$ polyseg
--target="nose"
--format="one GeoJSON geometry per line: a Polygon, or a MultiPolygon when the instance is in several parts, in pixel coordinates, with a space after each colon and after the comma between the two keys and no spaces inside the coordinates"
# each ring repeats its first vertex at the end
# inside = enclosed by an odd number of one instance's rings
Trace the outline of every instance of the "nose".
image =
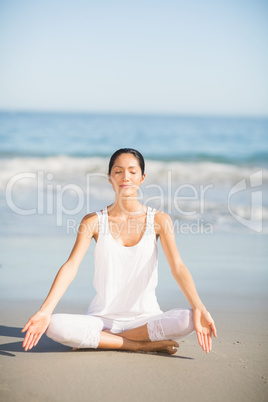
{"type": "Polygon", "coordinates": [[[123,181],[129,181],[129,174],[126,170],[125,172],[124,170],[123,181]]]}

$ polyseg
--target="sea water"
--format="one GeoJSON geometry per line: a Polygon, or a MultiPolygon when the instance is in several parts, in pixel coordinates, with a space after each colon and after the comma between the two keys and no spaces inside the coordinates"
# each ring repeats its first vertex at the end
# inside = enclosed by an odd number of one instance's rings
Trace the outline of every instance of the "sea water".
{"type": "MultiPolygon", "coordinates": [[[[177,244],[184,261],[194,276],[197,288],[204,301],[213,306],[231,307],[239,297],[255,308],[257,299],[263,303],[267,286],[267,269],[268,197],[268,118],[173,116],[24,113],[13,113],[1,112],[0,117],[0,293],[2,299],[33,300],[43,301],[60,266],[67,259],[75,240],[79,223],[85,214],[100,209],[114,201],[114,193],[107,177],[109,156],[120,147],[131,147],[137,149],[145,156],[146,178],[138,193],[140,202],[170,213],[173,221],[177,244]]],[[[94,295],[92,283],[94,270],[93,261],[94,246],[93,242],[79,269],[79,274],[62,299],[82,303],[85,310],[94,295]]],[[[159,282],[157,293],[161,307],[167,309],[187,304],[172,276],[159,241],[159,282]]]]}
{"type": "Polygon", "coordinates": [[[137,149],[144,155],[146,163],[146,178],[138,194],[141,202],[169,213],[174,221],[176,233],[207,234],[222,232],[240,232],[254,234],[268,234],[268,119],[262,118],[181,116],[111,115],[93,114],[21,113],[1,112],[0,117],[0,235],[62,234],[75,233],[84,214],[100,209],[114,201],[114,193],[107,179],[108,161],[112,153],[119,148],[130,147],[137,149]]]}

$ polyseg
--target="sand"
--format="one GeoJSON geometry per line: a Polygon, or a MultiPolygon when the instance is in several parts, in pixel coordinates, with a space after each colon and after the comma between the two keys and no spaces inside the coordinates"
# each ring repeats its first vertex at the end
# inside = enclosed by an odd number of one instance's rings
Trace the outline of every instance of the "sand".
{"type": "Polygon", "coordinates": [[[44,335],[35,349],[25,352],[22,348],[22,339],[21,328],[28,317],[26,312],[38,306],[31,302],[31,305],[8,302],[1,305],[2,326],[0,327],[1,343],[0,351],[1,373],[0,400],[4,402],[25,401],[111,401],[190,401],[268,401],[267,338],[267,317],[265,311],[228,313],[211,311],[217,324],[218,338],[213,340],[213,351],[209,354],[204,353],[198,344],[194,334],[180,342],[180,346],[176,354],[171,356],[160,353],[119,351],[94,349],[74,351],[70,348],[57,344],[44,335]]]}
{"type": "MultiPolygon", "coordinates": [[[[44,335],[35,349],[25,352],[22,348],[23,335],[21,329],[30,316],[39,308],[49,289],[59,264],[68,253],[71,241],[66,245],[62,238],[1,238],[0,301],[0,401],[7,402],[25,401],[30,402],[71,402],[120,401],[207,402],[222,401],[226,402],[253,401],[263,402],[268,400],[268,364],[267,329],[268,325],[267,280],[267,236],[236,236],[229,234],[209,237],[186,237],[177,240],[185,261],[193,274],[200,294],[216,322],[219,337],[213,340],[213,351],[207,355],[199,346],[195,334],[183,339],[176,354],[172,356],[158,353],[120,351],[95,349],[75,351],[52,341],[44,335]]],[[[60,302],[54,312],[84,313],[91,295],[88,286],[93,274],[88,274],[88,267],[91,263],[92,249],[67,295],[60,302]]],[[[172,277],[166,266],[160,264],[159,302],[163,311],[187,305],[176,284],[171,284],[172,277]]]]}

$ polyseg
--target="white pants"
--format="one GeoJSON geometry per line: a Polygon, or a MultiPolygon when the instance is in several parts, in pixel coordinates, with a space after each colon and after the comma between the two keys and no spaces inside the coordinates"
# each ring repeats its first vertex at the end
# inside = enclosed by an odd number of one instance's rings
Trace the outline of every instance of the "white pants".
{"type": "Polygon", "coordinates": [[[100,332],[105,329],[109,329],[114,333],[119,333],[131,329],[139,327],[147,323],[148,334],[151,341],[166,340],[178,340],[190,334],[194,331],[193,317],[193,313],[191,309],[182,309],[176,308],[160,314],[131,321],[123,321],[113,320],[105,317],[89,315],[67,314],[53,314],[49,327],[47,328],[46,335],[55,341],[71,347],[82,348],[98,348],[100,337],[100,332]]]}

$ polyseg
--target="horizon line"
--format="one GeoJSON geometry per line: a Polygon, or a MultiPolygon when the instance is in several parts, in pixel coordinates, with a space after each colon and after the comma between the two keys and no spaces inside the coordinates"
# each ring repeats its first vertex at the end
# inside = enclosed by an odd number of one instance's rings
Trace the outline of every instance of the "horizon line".
{"type": "Polygon", "coordinates": [[[83,110],[60,110],[38,109],[6,108],[0,108],[0,113],[11,113],[38,114],[62,114],[85,115],[101,115],[134,116],[151,116],[155,117],[159,116],[168,117],[196,117],[235,118],[268,118],[268,114],[262,114],[246,113],[248,114],[240,113],[219,113],[207,112],[203,113],[197,112],[178,112],[142,111],[119,111],[83,110]]]}

